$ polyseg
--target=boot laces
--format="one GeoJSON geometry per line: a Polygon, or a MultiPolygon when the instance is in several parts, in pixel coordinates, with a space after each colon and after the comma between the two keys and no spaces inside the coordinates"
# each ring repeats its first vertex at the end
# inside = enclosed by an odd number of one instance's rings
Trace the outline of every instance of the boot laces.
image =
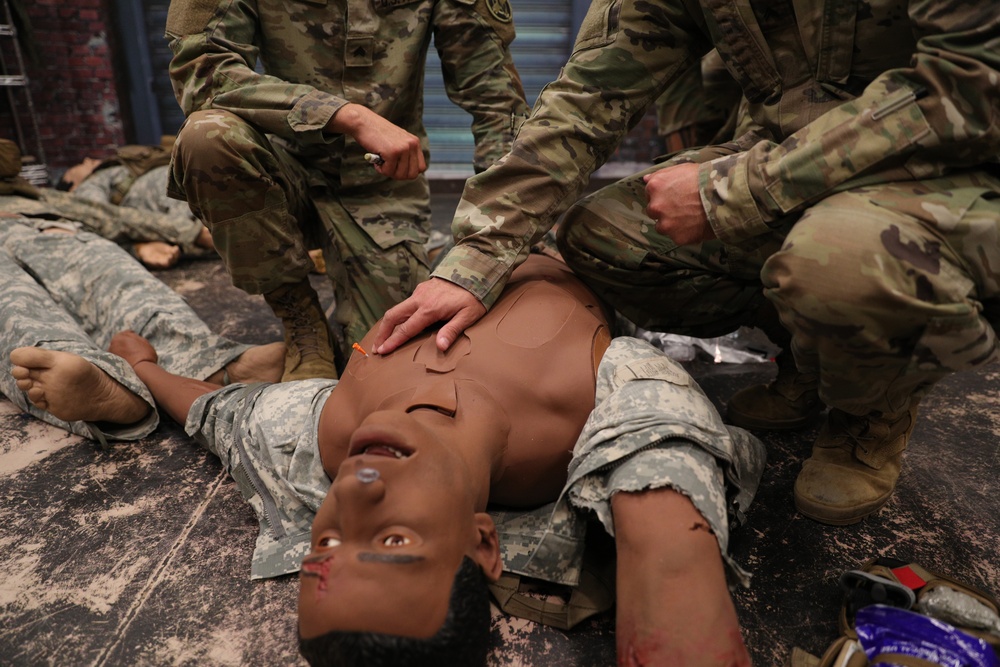
{"type": "Polygon", "coordinates": [[[837,409],[831,409],[828,416],[830,433],[841,442],[840,447],[852,452],[857,445],[866,452],[871,447],[864,442],[872,439],[869,416],[860,417],[837,409]]]}
{"type": "Polygon", "coordinates": [[[304,359],[308,356],[321,356],[322,346],[320,340],[321,332],[317,330],[314,320],[309,317],[306,309],[302,308],[293,294],[283,294],[276,301],[289,315],[287,322],[289,338],[299,351],[300,357],[304,359]]]}
{"type": "Polygon", "coordinates": [[[895,439],[893,431],[895,426],[903,417],[890,418],[870,415],[858,416],[836,409],[831,409],[828,417],[830,434],[838,440],[837,446],[848,451],[860,450],[865,455],[869,455],[888,444],[895,439]]]}

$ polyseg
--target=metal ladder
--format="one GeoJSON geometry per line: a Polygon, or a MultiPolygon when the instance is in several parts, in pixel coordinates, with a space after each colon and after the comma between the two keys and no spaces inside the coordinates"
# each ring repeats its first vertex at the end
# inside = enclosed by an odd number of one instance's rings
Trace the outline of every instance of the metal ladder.
{"type": "Polygon", "coordinates": [[[0,87],[5,89],[18,144],[22,154],[22,165],[21,176],[35,185],[47,185],[49,180],[48,172],[37,119],[30,91],[28,78],[25,74],[24,60],[17,37],[17,32],[8,0],[1,0],[3,12],[0,25],[0,87]],[[32,151],[26,141],[24,121],[24,116],[29,120],[32,132],[32,151]],[[23,107],[18,104],[20,96],[23,107]]]}

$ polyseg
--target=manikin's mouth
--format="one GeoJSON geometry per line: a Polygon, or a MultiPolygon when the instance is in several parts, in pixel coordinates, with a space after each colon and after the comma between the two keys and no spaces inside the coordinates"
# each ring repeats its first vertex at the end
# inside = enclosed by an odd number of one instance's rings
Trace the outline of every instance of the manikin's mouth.
{"type": "Polygon", "coordinates": [[[351,448],[349,456],[367,455],[388,457],[398,459],[408,458],[412,453],[411,449],[385,443],[359,443],[359,445],[351,448]]]}

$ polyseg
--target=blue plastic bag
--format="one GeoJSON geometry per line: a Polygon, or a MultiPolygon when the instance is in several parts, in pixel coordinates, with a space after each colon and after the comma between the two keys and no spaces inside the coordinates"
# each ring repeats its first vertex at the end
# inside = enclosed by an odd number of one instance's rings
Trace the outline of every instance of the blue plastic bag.
{"type": "Polygon", "coordinates": [[[878,656],[882,656],[880,664],[891,665],[892,661],[889,655],[903,655],[922,659],[944,667],[1000,667],[1000,661],[989,644],[942,621],[913,612],[883,605],[871,605],[858,610],[855,621],[855,626],[860,643],[871,663],[878,656]]]}

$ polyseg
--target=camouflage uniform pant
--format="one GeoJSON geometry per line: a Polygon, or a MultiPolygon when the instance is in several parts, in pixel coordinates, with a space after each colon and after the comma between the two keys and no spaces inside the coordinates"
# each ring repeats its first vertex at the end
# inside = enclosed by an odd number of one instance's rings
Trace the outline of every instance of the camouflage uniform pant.
{"type": "Polygon", "coordinates": [[[408,296],[429,274],[427,254],[420,242],[402,241],[383,249],[339,202],[337,188],[329,177],[304,165],[279,142],[272,140],[232,113],[214,110],[192,113],[178,135],[172,166],[171,194],[186,197],[196,215],[208,226],[235,286],[249,293],[267,293],[283,285],[305,279],[313,265],[307,254],[309,247],[321,246],[336,300],[335,320],[344,327],[346,344],[359,340],[386,310],[408,296]]]}
{"type": "MultiPolygon", "coordinates": [[[[149,339],[158,352],[161,365],[172,373],[203,380],[246,351],[247,346],[214,335],[179,295],[147,271],[118,246],[91,233],[40,233],[46,223],[0,216],[0,391],[21,409],[46,422],[85,437],[97,437],[93,424],[63,421],[29,403],[11,376],[10,352],[17,347],[34,347],[76,353],[154,406],[150,393],[124,360],[105,351],[114,333],[130,328],[149,339]]],[[[154,429],[158,422],[156,411],[141,423],[127,426],[101,426],[107,438],[126,440],[142,438],[154,429]]]]}
{"type": "Polygon", "coordinates": [[[653,221],[645,215],[646,197],[640,174],[620,181],[579,202],[567,215],[559,231],[560,248],[569,264],[596,291],[629,318],[645,328],[702,337],[716,336],[753,322],[753,315],[766,297],[776,305],[783,323],[792,333],[792,348],[800,369],[820,373],[820,395],[827,404],[858,415],[874,410],[897,412],[925,394],[935,382],[951,372],[978,367],[998,357],[995,329],[1000,322],[1000,179],[982,170],[945,178],[857,188],[833,194],[775,233],[737,247],[715,241],[680,247],[655,231],[653,221]]]}
{"type": "Polygon", "coordinates": [[[706,338],[724,335],[745,324],[764,301],[760,278],[761,267],[766,259],[780,248],[783,235],[778,232],[760,237],[754,243],[736,247],[714,242],[679,247],[667,237],[655,232],[654,221],[645,214],[647,201],[643,176],[663,168],[657,165],[606,187],[580,201],[569,210],[557,229],[557,242],[564,259],[587,284],[632,322],[646,329],[706,338]]]}

